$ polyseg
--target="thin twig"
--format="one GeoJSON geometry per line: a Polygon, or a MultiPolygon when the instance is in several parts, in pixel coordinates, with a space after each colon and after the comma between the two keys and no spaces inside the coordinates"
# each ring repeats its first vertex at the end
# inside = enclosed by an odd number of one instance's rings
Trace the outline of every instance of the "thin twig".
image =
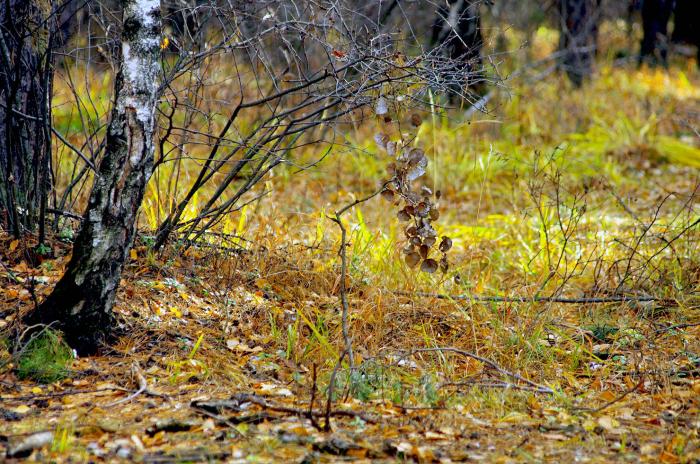
{"type": "Polygon", "coordinates": [[[313,413],[313,409],[314,405],[317,388],[317,367],[315,362],[312,368],[312,387],[311,396],[308,409],[307,416],[311,423],[314,428],[322,432],[322,428],[317,421],[313,413]]]}
{"type": "Polygon", "coordinates": [[[644,381],[644,377],[642,376],[637,384],[631,388],[630,388],[614,399],[604,404],[597,408],[587,408],[583,407],[579,408],[575,408],[576,410],[594,413],[598,413],[617,403],[621,401],[630,394],[636,391],[642,386],[644,381]]]}
{"type": "Polygon", "coordinates": [[[82,222],[83,218],[83,217],[78,214],[73,213],[73,212],[61,210],[53,208],[47,208],[47,213],[53,214],[55,215],[67,217],[67,218],[82,222]]]}
{"type": "Polygon", "coordinates": [[[193,407],[199,413],[215,420],[221,424],[228,426],[236,435],[240,437],[242,435],[240,431],[236,428],[236,424],[235,424],[226,418],[218,414],[213,413],[201,408],[193,407]]]}
{"type": "Polygon", "coordinates": [[[335,384],[335,380],[337,373],[339,369],[342,364],[342,360],[348,352],[345,349],[341,354],[331,374],[329,382],[327,399],[325,417],[325,424],[323,430],[327,432],[331,430],[330,420],[332,405],[333,396],[333,392],[335,384]]]}
{"type": "Polygon", "coordinates": [[[697,322],[693,323],[684,323],[672,325],[664,328],[658,329],[657,328],[656,333],[660,333],[669,331],[677,329],[680,329],[693,327],[700,326],[700,322],[697,322]]]}
{"type": "Polygon", "coordinates": [[[569,298],[565,297],[544,297],[540,296],[532,297],[506,296],[474,295],[455,295],[425,292],[417,292],[393,291],[392,293],[401,296],[444,299],[462,301],[493,302],[518,303],[532,303],[541,302],[575,304],[594,304],[618,302],[672,302],[673,300],[650,296],[622,296],[594,297],[569,298]]]}
{"type": "Polygon", "coordinates": [[[354,356],[352,348],[352,339],[349,332],[349,306],[347,298],[347,289],[346,285],[347,271],[347,230],[342,220],[342,215],[354,207],[371,199],[380,194],[392,180],[388,180],[378,190],[363,198],[357,199],[335,212],[335,216],[327,216],[327,218],[337,224],[341,233],[341,242],[338,253],[341,259],[341,270],[339,290],[342,309],[342,315],[341,319],[343,339],[348,357],[351,370],[354,369],[354,356]]]}
{"type": "Polygon", "coordinates": [[[0,397],[0,402],[21,401],[29,401],[53,398],[76,395],[112,391],[118,391],[131,392],[133,391],[122,387],[114,386],[116,387],[106,387],[94,389],[80,390],[71,390],[62,392],[48,393],[32,395],[18,396],[14,397],[4,396],[0,397]]]}
{"type": "Polygon", "coordinates": [[[93,172],[97,172],[97,168],[91,160],[76,147],[72,144],[57,130],[52,126],[51,130],[59,139],[79,157],[80,157],[93,172]]]}
{"type": "MultiPolygon", "coordinates": [[[[269,402],[264,398],[254,394],[241,393],[234,395],[234,399],[240,402],[249,402],[257,405],[263,408],[273,411],[291,414],[303,417],[307,416],[308,412],[306,409],[284,406],[269,402]]],[[[331,411],[331,416],[358,417],[367,422],[373,424],[377,422],[375,419],[361,412],[357,411],[342,409],[338,409],[331,411]]],[[[319,411],[312,411],[312,415],[315,417],[324,417],[327,413],[319,411]]]]}
{"type": "Polygon", "coordinates": [[[538,393],[550,393],[552,392],[543,391],[535,387],[519,385],[504,381],[500,382],[487,382],[466,381],[462,382],[446,382],[438,386],[438,389],[449,387],[469,387],[486,388],[503,389],[507,390],[509,389],[527,391],[538,393]]]}
{"type": "Polygon", "coordinates": [[[503,368],[495,362],[491,360],[467,351],[453,347],[434,347],[432,348],[420,348],[409,351],[402,356],[403,358],[426,352],[450,352],[474,359],[486,365],[492,369],[503,375],[514,379],[524,383],[532,387],[538,392],[552,394],[555,392],[549,387],[541,385],[523,377],[517,373],[511,372],[503,368]]]}
{"type": "Polygon", "coordinates": [[[166,395],[162,394],[149,389],[147,380],[137,363],[132,363],[132,374],[136,377],[139,384],[139,388],[129,396],[120,400],[108,404],[102,407],[108,408],[128,402],[140,395],[144,393],[148,396],[170,398],[166,395]]]}

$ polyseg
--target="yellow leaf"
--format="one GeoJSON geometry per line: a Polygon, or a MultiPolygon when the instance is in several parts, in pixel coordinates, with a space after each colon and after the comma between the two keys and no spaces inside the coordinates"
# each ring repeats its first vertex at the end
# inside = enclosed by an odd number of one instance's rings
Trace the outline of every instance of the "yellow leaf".
{"type": "Polygon", "coordinates": [[[35,394],[40,394],[42,393],[42,389],[39,387],[33,387],[31,390],[32,393],[35,394]]]}
{"type": "Polygon", "coordinates": [[[135,249],[131,249],[130,252],[130,257],[133,261],[134,260],[138,259],[138,253],[135,249]]]}
{"type": "Polygon", "coordinates": [[[18,240],[14,240],[10,243],[9,248],[9,252],[13,252],[17,247],[19,243],[19,241],[18,240]]]}
{"type": "Polygon", "coordinates": [[[616,397],[616,396],[613,392],[609,390],[604,390],[599,396],[599,398],[603,401],[610,402],[608,401],[613,401],[616,397]]]}
{"type": "Polygon", "coordinates": [[[182,315],[181,311],[177,308],[173,306],[172,305],[169,309],[169,310],[174,316],[179,318],[183,316],[182,315]]]}
{"type": "Polygon", "coordinates": [[[15,408],[14,407],[14,412],[21,414],[23,414],[27,413],[30,409],[30,407],[26,405],[21,405],[15,408]]]}
{"type": "Polygon", "coordinates": [[[352,449],[352,448],[347,451],[347,456],[358,459],[362,459],[366,458],[368,451],[366,448],[364,448],[352,449]]]}
{"type": "Polygon", "coordinates": [[[694,381],[692,385],[692,389],[696,394],[700,395],[700,381],[694,381]]]}

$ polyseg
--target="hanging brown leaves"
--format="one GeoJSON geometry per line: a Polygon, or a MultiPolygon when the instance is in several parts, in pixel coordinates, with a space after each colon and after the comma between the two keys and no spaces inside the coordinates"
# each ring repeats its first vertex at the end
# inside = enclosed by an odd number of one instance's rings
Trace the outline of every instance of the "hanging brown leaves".
{"type": "Polygon", "coordinates": [[[420,247],[419,252],[420,256],[425,259],[426,258],[427,258],[429,253],[430,247],[425,244],[422,244],[420,247]]]}
{"type": "Polygon", "coordinates": [[[445,253],[451,249],[452,247],[452,241],[449,237],[445,236],[443,236],[440,243],[439,248],[441,252],[445,253]]]}
{"type": "MultiPolygon", "coordinates": [[[[427,273],[433,273],[440,269],[445,273],[449,268],[446,253],[452,246],[451,240],[443,235],[438,247],[442,256],[438,261],[429,257],[433,248],[436,244],[438,234],[432,224],[441,216],[436,202],[441,198],[441,191],[434,192],[424,184],[414,191],[413,182],[425,175],[428,164],[428,159],[424,150],[402,139],[393,141],[384,133],[377,133],[375,137],[376,144],[395,160],[387,164],[387,170],[391,178],[384,184],[389,186],[380,193],[383,198],[396,204],[400,208],[396,213],[399,221],[410,223],[404,230],[408,244],[403,249],[405,263],[413,269],[420,263],[420,269],[427,273]]],[[[380,97],[376,104],[375,113],[387,120],[388,106],[385,97],[380,97]]],[[[412,114],[410,119],[413,126],[418,127],[423,123],[419,114],[412,114]]]]}
{"type": "Polygon", "coordinates": [[[411,116],[411,124],[415,127],[417,127],[421,125],[422,123],[422,119],[419,114],[413,113],[411,116]]]}
{"type": "Polygon", "coordinates": [[[438,263],[433,259],[427,259],[422,262],[421,267],[421,271],[432,274],[436,272],[438,268],[438,263]]]}
{"type": "Polygon", "coordinates": [[[410,267],[413,268],[421,261],[421,257],[419,253],[412,251],[406,255],[405,260],[406,264],[410,267]]]}

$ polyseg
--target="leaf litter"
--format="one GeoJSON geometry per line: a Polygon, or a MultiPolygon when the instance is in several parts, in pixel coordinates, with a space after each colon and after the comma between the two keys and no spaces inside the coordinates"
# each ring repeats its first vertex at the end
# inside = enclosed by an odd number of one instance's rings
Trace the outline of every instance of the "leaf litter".
{"type": "MultiPolygon", "coordinates": [[[[326,413],[321,400],[310,408],[309,370],[277,349],[276,342],[255,329],[256,312],[285,303],[253,284],[234,288],[235,302],[229,302],[237,314],[227,321],[206,289],[187,280],[187,268],[171,267],[168,281],[132,262],[116,309],[129,334],[101,357],[73,360],[70,377],[44,386],[15,379],[10,371],[2,374],[0,388],[5,419],[0,440],[7,458],[102,460],[137,459],[146,462],[223,461],[301,462],[332,461],[336,458],[379,461],[456,462],[464,461],[517,462],[527,455],[534,459],[559,459],[572,453],[601,462],[623,456],[648,456],[648,461],[676,462],[697,452],[698,416],[700,385],[691,372],[662,387],[652,373],[640,381],[623,373],[593,375],[587,379],[562,377],[560,398],[519,390],[518,386],[484,373],[489,369],[472,363],[463,364],[459,382],[443,379],[438,399],[420,398],[414,392],[401,400],[386,398],[357,399],[346,393],[334,400],[331,411],[332,433],[318,430],[308,417],[323,421],[326,413]],[[134,274],[152,274],[154,285],[128,284],[134,274]],[[157,321],[146,316],[168,307],[178,307],[178,312],[161,310],[157,321]],[[612,405],[598,412],[587,410],[586,405],[607,405],[612,405]],[[633,391],[618,403],[615,398],[634,387],[633,391]],[[177,278],[181,285],[165,285],[177,278]],[[147,301],[158,301],[158,306],[147,305],[147,301]]],[[[410,363],[388,354],[383,362],[415,375],[427,369],[422,355],[410,363]]],[[[657,353],[652,362],[661,367],[665,345],[675,345],[678,335],[656,339],[657,353]]],[[[20,301],[9,284],[3,287],[4,300],[20,301]]],[[[687,341],[700,335],[697,327],[690,327],[681,338],[687,341]]],[[[325,297],[308,295],[313,304],[324,305],[325,297]]],[[[380,294],[364,288],[370,298],[380,294]]],[[[667,367],[679,361],[670,358],[667,367]]],[[[620,348],[620,354],[634,355],[620,348]]]]}
{"type": "MultiPolygon", "coordinates": [[[[351,268],[348,289],[357,370],[339,367],[330,410],[327,406],[329,380],[341,351],[336,248],[323,241],[292,240],[283,245],[273,239],[302,228],[290,218],[287,231],[278,228],[276,204],[267,202],[258,248],[223,256],[193,247],[184,254],[168,251],[161,257],[149,257],[147,248],[138,245],[125,272],[116,307],[122,329],[119,341],[95,357],[72,359],[62,378],[46,383],[18,379],[8,339],[0,340],[0,454],[4,459],[61,462],[211,462],[399,462],[609,462],[614,461],[684,463],[700,460],[700,330],[694,286],[669,305],[628,302],[563,304],[554,302],[469,300],[468,295],[547,286],[532,277],[535,259],[545,255],[535,246],[527,255],[515,245],[538,243],[541,227],[528,209],[480,168],[464,172],[460,153],[443,164],[468,179],[462,185],[443,171],[444,194],[436,188],[408,193],[398,219],[412,222],[389,255],[363,259],[362,247],[383,237],[369,233],[365,224],[386,216],[386,208],[369,206],[353,226],[351,268]],[[455,253],[449,271],[428,252],[435,244],[440,253],[455,253]],[[456,299],[429,296],[438,287],[468,296],[456,299]],[[471,350],[485,361],[436,347],[471,350]],[[441,202],[439,214],[423,200],[433,196],[441,202]],[[523,216],[511,215],[510,207],[524,208],[523,216]],[[548,388],[545,394],[527,381],[548,388]],[[430,225],[439,218],[445,225],[430,225]]],[[[617,105],[629,115],[600,109],[598,129],[571,135],[567,162],[576,163],[582,150],[587,164],[605,160],[601,168],[623,177],[618,188],[648,205],[660,195],[657,184],[639,182],[640,176],[649,176],[665,188],[688,193],[697,174],[687,167],[647,162],[643,154],[677,149],[660,137],[622,147],[613,118],[634,129],[638,116],[667,104],[669,113],[692,113],[697,103],[668,99],[672,86],[655,87],[643,70],[614,75],[604,72],[589,91],[592,101],[620,79],[650,87],[646,107],[617,105]]],[[[20,314],[50,290],[67,262],[69,245],[52,241],[55,256],[49,259],[26,259],[26,245],[0,234],[0,330],[12,331],[20,314]]],[[[555,84],[532,85],[534,107],[519,107],[510,133],[520,133],[528,148],[545,146],[566,130],[547,135],[533,126],[556,112],[543,100],[571,109],[581,96],[560,95],[555,84]]],[[[397,144],[395,134],[374,135],[377,145],[398,163],[393,168],[409,181],[429,177],[428,154],[397,144]]],[[[323,201],[338,202],[349,195],[341,189],[328,193],[324,182],[310,177],[284,191],[293,209],[300,192],[322,192],[323,201]]],[[[520,176],[501,168],[507,161],[482,157],[473,164],[501,169],[493,175],[511,188],[520,176]]],[[[351,168],[338,174],[339,184],[369,189],[351,168]]],[[[576,189],[606,190],[596,178],[580,177],[576,189]]],[[[654,287],[666,289],[677,283],[659,267],[654,287]]],[[[457,131],[442,131],[437,138],[452,153],[457,131]]],[[[530,192],[544,206],[539,217],[547,221],[550,207],[536,189],[530,192]]],[[[577,110],[568,111],[562,125],[580,126],[577,110]]],[[[615,224],[622,240],[634,226],[619,219],[615,224]]],[[[401,188],[390,187],[381,197],[396,202],[401,188]]],[[[659,131],[673,132],[671,117],[659,119],[659,131]]],[[[696,234],[673,244],[693,250],[696,234]]],[[[474,140],[489,133],[476,124],[469,129],[474,140]]],[[[687,260],[677,272],[692,274],[694,263],[687,260]]],[[[664,224],[650,230],[655,238],[667,234],[664,224]]],[[[611,204],[609,196],[596,197],[597,206],[611,204]]],[[[413,127],[424,123],[419,115],[409,116],[413,127]]],[[[375,109],[379,114],[390,109],[386,100],[375,109]]],[[[605,211],[593,221],[608,224],[605,211]]],[[[509,153],[523,149],[519,146],[502,150],[509,153]]],[[[363,164],[363,177],[372,169],[363,164]]]]}

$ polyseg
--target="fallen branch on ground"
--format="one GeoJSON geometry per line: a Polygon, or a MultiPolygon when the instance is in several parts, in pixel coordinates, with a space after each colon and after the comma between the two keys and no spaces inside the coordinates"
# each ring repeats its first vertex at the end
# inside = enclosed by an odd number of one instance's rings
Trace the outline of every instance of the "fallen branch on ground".
{"type": "Polygon", "coordinates": [[[598,413],[611,406],[619,402],[632,393],[638,390],[643,385],[644,381],[644,377],[642,376],[637,384],[624,392],[619,396],[597,408],[587,408],[585,407],[575,408],[576,410],[594,413],[598,413]]]}
{"type": "Polygon", "coordinates": [[[30,401],[69,396],[74,395],[94,393],[114,391],[133,392],[132,390],[121,387],[113,386],[115,387],[106,387],[94,389],[78,390],[71,390],[62,392],[48,393],[44,393],[32,395],[27,395],[14,397],[6,396],[0,396],[0,402],[21,401],[30,401]]]}
{"type": "MultiPolygon", "coordinates": [[[[197,410],[202,410],[210,412],[217,412],[222,409],[229,409],[235,411],[241,411],[240,405],[244,403],[253,403],[265,409],[272,411],[296,415],[302,417],[309,417],[309,413],[316,418],[326,417],[326,411],[319,411],[285,406],[273,403],[262,397],[254,394],[244,393],[240,393],[232,396],[232,400],[208,401],[195,401],[190,406],[197,410]]],[[[361,412],[343,409],[336,409],[331,411],[331,416],[359,418],[368,423],[377,424],[376,419],[361,412]]]]}
{"type": "Polygon", "coordinates": [[[544,392],[535,387],[529,386],[519,385],[503,381],[495,382],[462,381],[464,382],[446,382],[438,386],[438,390],[447,387],[467,387],[488,388],[509,390],[509,389],[525,391],[529,391],[537,393],[551,393],[549,392],[544,392]]]}
{"type": "Polygon", "coordinates": [[[162,394],[149,389],[147,381],[137,362],[132,365],[132,374],[136,377],[139,384],[139,388],[129,396],[120,400],[108,404],[102,407],[107,408],[112,407],[132,400],[142,394],[146,394],[147,396],[160,397],[170,399],[168,395],[162,394]]]}
{"type": "Polygon", "coordinates": [[[678,329],[688,328],[693,327],[700,326],[700,322],[697,322],[693,323],[683,323],[672,325],[659,329],[656,330],[656,334],[660,333],[678,329]]]}
{"type": "Polygon", "coordinates": [[[534,297],[473,295],[457,295],[423,292],[394,291],[392,293],[401,296],[443,299],[462,301],[489,302],[520,303],[534,303],[538,302],[553,303],[580,304],[594,304],[620,302],[657,302],[669,304],[674,303],[674,300],[661,298],[652,296],[620,296],[568,298],[566,297],[534,297]]]}
{"type": "Polygon", "coordinates": [[[533,388],[533,391],[540,393],[544,393],[553,394],[554,392],[551,388],[544,386],[527,379],[516,373],[511,372],[503,368],[493,361],[489,359],[480,356],[464,350],[452,347],[434,347],[432,348],[423,348],[415,349],[403,354],[401,357],[404,358],[415,355],[419,353],[432,352],[450,352],[474,359],[482,363],[501,374],[526,384],[533,388]]]}

